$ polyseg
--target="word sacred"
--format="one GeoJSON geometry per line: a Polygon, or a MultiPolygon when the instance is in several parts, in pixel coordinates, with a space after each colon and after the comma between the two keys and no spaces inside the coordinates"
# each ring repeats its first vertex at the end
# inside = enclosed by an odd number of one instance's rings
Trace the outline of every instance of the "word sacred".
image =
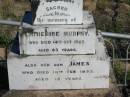
{"type": "Polygon", "coordinates": [[[52,2],[52,1],[56,2],[61,1],[69,3],[74,3],[74,0],[46,0],[46,2],[52,2]]]}
{"type": "Polygon", "coordinates": [[[49,7],[46,7],[46,11],[56,10],[67,11],[68,11],[68,8],[64,6],[53,6],[49,7]]]}

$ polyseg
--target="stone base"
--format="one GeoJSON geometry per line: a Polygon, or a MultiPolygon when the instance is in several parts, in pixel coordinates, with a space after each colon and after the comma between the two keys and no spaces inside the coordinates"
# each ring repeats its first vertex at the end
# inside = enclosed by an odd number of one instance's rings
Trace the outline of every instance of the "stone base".
{"type": "Polygon", "coordinates": [[[118,89],[102,89],[98,90],[64,90],[60,91],[62,90],[58,91],[10,91],[5,95],[2,97],[121,97],[120,93],[116,90],[118,89]]]}
{"type": "Polygon", "coordinates": [[[112,72],[111,71],[110,78],[111,76],[110,84],[110,88],[108,89],[102,89],[86,90],[49,90],[33,91],[13,91],[13,90],[8,92],[8,93],[1,97],[122,97],[122,95],[118,87],[117,86],[116,81],[112,72]]]}

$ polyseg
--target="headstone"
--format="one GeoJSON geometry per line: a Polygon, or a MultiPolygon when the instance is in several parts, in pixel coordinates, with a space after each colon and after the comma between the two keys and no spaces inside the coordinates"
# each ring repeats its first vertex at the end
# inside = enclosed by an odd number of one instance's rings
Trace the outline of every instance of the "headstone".
{"type": "Polygon", "coordinates": [[[34,6],[33,11],[35,12],[34,19],[34,25],[45,24],[80,24],[84,23],[82,21],[83,13],[82,8],[83,10],[83,0],[43,0],[35,1],[37,0],[32,0],[32,2],[34,6]],[[36,2],[38,3],[35,3],[36,2]]]}
{"type": "Polygon", "coordinates": [[[4,95],[1,97],[122,97],[122,93],[121,93],[119,88],[116,82],[117,82],[114,75],[112,68],[111,67],[110,74],[110,83],[109,88],[103,89],[105,88],[99,89],[86,89],[72,90],[68,89],[70,90],[36,90],[38,91],[30,90],[31,91],[27,90],[29,91],[24,90],[20,91],[22,90],[12,90],[8,92],[4,95]]]}
{"type": "Polygon", "coordinates": [[[93,16],[89,13],[90,12],[85,11],[83,13],[83,24],[81,25],[49,25],[35,26],[33,32],[31,32],[27,30],[23,31],[25,32],[21,34],[19,38],[20,38],[20,53],[22,54],[31,55],[35,55],[52,54],[95,54],[96,35],[96,28],[95,28],[93,16]]]}
{"type": "Polygon", "coordinates": [[[34,56],[21,56],[14,54],[10,53],[10,55],[8,57],[8,64],[12,64],[8,66],[9,71],[10,89],[17,90],[28,90],[47,89],[86,89],[105,88],[109,88],[109,77],[110,61],[109,57],[105,54],[105,48],[102,41],[100,39],[96,39],[96,52],[98,53],[91,55],[54,55],[34,56]],[[17,84],[20,80],[21,84],[17,84]],[[17,80],[14,79],[16,78],[17,80]]]}
{"type": "Polygon", "coordinates": [[[24,58],[18,58],[15,56],[11,56],[9,61],[8,59],[8,63],[12,65],[8,66],[9,71],[10,89],[17,90],[28,90],[47,89],[80,89],[105,88],[109,88],[109,61],[111,60],[100,60],[95,57],[82,55],[78,56],[72,56],[74,55],[69,56],[61,55],[55,55],[51,56],[31,56],[24,58]],[[20,82],[20,84],[17,84],[17,82],[20,82]]]}
{"type": "Polygon", "coordinates": [[[72,29],[62,28],[50,28],[52,27],[45,28],[41,27],[37,27],[32,33],[28,32],[27,32],[24,34],[22,34],[21,41],[21,54],[34,55],[52,54],[95,54],[95,50],[96,36],[96,30],[93,28],[78,29],[70,28],[72,29]]]}
{"type": "Polygon", "coordinates": [[[110,58],[107,56],[105,47],[104,46],[104,42],[101,37],[97,35],[94,20],[92,15],[88,11],[84,13],[82,9],[83,7],[83,0],[40,0],[34,4],[35,0],[32,0],[33,5],[37,5],[32,12],[36,14],[32,16],[34,17],[34,27],[33,32],[23,28],[23,33],[20,33],[19,37],[20,43],[20,54],[22,55],[17,55],[10,53],[8,57],[8,68],[10,88],[11,90],[15,89],[16,90],[30,90],[49,89],[53,90],[66,89],[94,89],[109,88],[109,80],[110,58]]]}

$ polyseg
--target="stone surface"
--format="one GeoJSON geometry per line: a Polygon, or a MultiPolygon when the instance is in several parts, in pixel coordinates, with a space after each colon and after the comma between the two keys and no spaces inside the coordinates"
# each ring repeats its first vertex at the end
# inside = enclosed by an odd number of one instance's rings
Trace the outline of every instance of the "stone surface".
{"type": "Polygon", "coordinates": [[[24,58],[17,57],[15,56],[9,56],[8,63],[8,71],[9,75],[10,89],[21,90],[29,90],[48,89],[83,89],[102,88],[109,88],[109,67],[110,61],[109,59],[103,60],[97,58],[90,55],[72,55],[68,56],[62,55],[53,56],[31,56],[24,58]],[[19,81],[20,83],[20,84],[18,83],[19,81]]]}
{"type": "Polygon", "coordinates": [[[37,7],[36,14],[36,16],[34,20],[34,25],[49,24],[82,24],[83,22],[82,18],[83,16],[82,10],[83,8],[83,0],[63,0],[65,1],[59,0],[40,0],[38,5],[34,6],[37,7]]]}
{"type": "Polygon", "coordinates": [[[92,89],[82,90],[47,90],[31,91],[16,91],[14,90],[10,91],[1,97],[123,97],[117,86],[116,81],[114,75],[112,71],[112,70],[111,68],[110,77],[110,88],[108,89],[96,89],[90,90],[92,89]]]}
{"type": "Polygon", "coordinates": [[[35,26],[33,32],[26,30],[28,31],[24,31],[24,33],[20,34],[19,39],[20,37],[20,50],[21,54],[32,55],[57,54],[95,54],[96,35],[96,30],[94,20],[92,15],[88,11],[84,11],[83,16],[84,16],[83,21],[84,19],[83,25],[49,25],[35,26]]]}
{"type": "Polygon", "coordinates": [[[34,30],[34,32],[27,32],[24,34],[20,35],[21,42],[20,49],[21,54],[32,55],[39,55],[56,54],[95,54],[96,38],[96,32],[95,28],[81,29],[73,29],[55,28],[45,28],[39,27],[34,30]]]}
{"type": "Polygon", "coordinates": [[[94,27],[95,25],[94,18],[92,14],[92,12],[84,10],[83,11],[83,15],[82,19],[83,17],[82,21],[83,19],[82,24],[72,24],[74,25],[70,24],[66,24],[68,25],[64,24],[60,25],[61,24],[57,24],[51,25],[53,24],[39,25],[34,25],[34,28],[41,27],[45,28],[43,27],[49,28],[47,27],[56,28],[69,28],[67,29],[72,28],[85,28],[94,27]]]}
{"type": "Polygon", "coordinates": [[[38,89],[74,89],[101,88],[108,88],[109,86],[109,68],[110,62],[109,58],[106,54],[105,49],[102,38],[98,37],[98,39],[96,39],[96,54],[94,55],[65,55],[37,56],[21,57],[17,55],[10,55],[8,58],[9,80],[10,78],[10,89],[16,89],[20,90],[29,89],[33,90],[38,89]],[[59,73],[53,72],[51,75],[51,72],[48,76],[45,71],[45,74],[41,74],[39,75],[35,73],[33,75],[31,71],[36,72],[37,70],[44,71],[46,70],[50,72],[55,71],[64,71],[59,73]],[[89,66],[72,66],[71,68],[69,64],[72,62],[83,62],[82,64],[88,65],[89,63],[89,66]],[[67,76],[68,78],[70,75],[71,79],[72,77],[76,77],[77,80],[76,81],[72,80],[64,80],[67,76]],[[42,75],[47,78],[52,78],[51,80],[44,82],[40,81],[42,80],[40,79],[45,80],[47,79],[42,79],[42,75]],[[79,73],[68,73],[65,72],[69,70],[72,70],[70,71],[77,70],[75,71],[79,73]],[[88,71],[83,74],[78,72],[81,70],[86,70],[88,71]],[[58,67],[59,66],[54,67],[54,64],[63,64],[58,67]],[[21,81],[21,85],[16,83],[20,81],[21,81]],[[82,77],[83,80],[79,80],[80,78],[78,77],[82,77]],[[46,64],[50,64],[49,65],[47,68],[46,64]],[[37,81],[34,81],[35,78],[37,78],[37,81]],[[59,82],[59,78],[63,80],[60,81],[59,82]],[[24,72],[24,74],[20,73],[23,72],[24,72]],[[17,78],[17,80],[13,79],[16,78],[17,78]],[[36,77],[40,76],[39,77],[39,78],[36,77]],[[41,66],[42,63],[42,68],[41,66]],[[37,65],[38,67],[35,66],[37,65]]]}

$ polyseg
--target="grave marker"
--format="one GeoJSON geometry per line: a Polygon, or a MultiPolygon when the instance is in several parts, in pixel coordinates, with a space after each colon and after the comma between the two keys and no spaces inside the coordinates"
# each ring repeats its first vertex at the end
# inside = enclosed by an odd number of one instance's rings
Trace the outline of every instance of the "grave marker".
{"type": "MultiPolygon", "coordinates": [[[[82,8],[83,10],[83,0],[41,0],[38,2],[37,0],[38,5],[37,3],[35,6],[35,3],[34,4],[36,12],[34,13],[36,14],[34,18],[34,25],[49,24],[82,24],[83,13],[82,8]]],[[[33,2],[37,2],[35,1],[31,1],[33,2]]]]}
{"type": "Polygon", "coordinates": [[[23,36],[21,38],[21,54],[34,55],[52,54],[95,54],[96,33],[95,29],[91,28],[85,29],[70,29],[58,28],[54,28],[48,27],[50,28],[46,28],[40,27],[42,28],[36,28],[32,33],[28,32],[25,33],[27,34],[22,34],[23,36]]]}
{"type": "Polygon", "coordinates": [[[103,39],[99,36],[97,36],[96,29],[93,17],[88,11],[83,12],[82,7],[83,9],[83,0],[37,0],[39,1],[32,0],[33,12],[33,18],[34,22],[33,24],[34,28],[32,32],[27,29],[23,29],[19,36],[20,44],[20,55],[10,53],[8,57],[8,69],[9,77],[10,89],[21,90],[29,90],[50,89],[86,89],[105,88],[109,88],[109,78],[110,60],[106,52],[103,39]]]}
{"type": "Polygon", "coordinates": [[[22,58],[15,56],[10,56],[10,60],[7,61],[9,62],[7,63],[12,64],[8,66],[9,71],[10,89],[19,90],[28,90],[47,89],[82,89],[105,88],[109,88],[109,61],[111,60],[100,60],[95,57],[94,57],[91,55],[85,56],[87,55],[79,55],[75,56],[71,55],[70,56],[62,55],[54,55],[52,56],[31,56],[23,58],[22,58]],[[20,84],[16,84],[19,82],[20,82],[20,84]]]}

